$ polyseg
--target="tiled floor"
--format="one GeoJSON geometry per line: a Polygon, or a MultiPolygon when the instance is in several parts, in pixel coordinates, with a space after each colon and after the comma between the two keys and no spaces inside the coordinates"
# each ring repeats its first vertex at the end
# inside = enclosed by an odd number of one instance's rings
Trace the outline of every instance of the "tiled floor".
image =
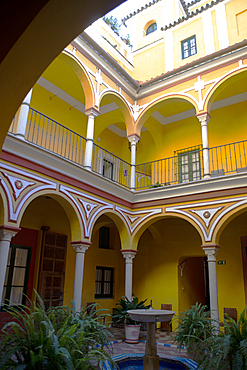
{"type": "MultiPolygon", "coordinates": [[[[111,335],[110,341],[112,342],[112,351],[111,355],[114,356],[121,354],[131,353],[145,353],[145,348],[146,332],[141,331],[140,338],[140,342],[137,344],[128,344],[124,342],[124,329],[113,328],[109,328],[111,335]]],[[[157,349],[158,355],[171,356],[187,357],[187,351],[184,349],[179,350],[172,340],[172,333],[163,332],[157,329],[156,334],[157,349]]]]}

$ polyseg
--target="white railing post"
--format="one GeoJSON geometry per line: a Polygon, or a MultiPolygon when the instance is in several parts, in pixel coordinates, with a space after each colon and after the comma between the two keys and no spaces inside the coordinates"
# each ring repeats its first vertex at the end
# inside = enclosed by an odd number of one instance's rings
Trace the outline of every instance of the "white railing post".
{"type": "Polygon", "coordinates": [[[88,117],[87,129],[86,144],[84,159],[84,166],[86,169],[91,170],[92,164],[93,145],[94,131],[94,120],[100,113],[101,112],[92,107],[83,111],[88,117]]]}
{"type": "Polygon", "coordinates": [[[210,172],[209,150],[208,135],[208,127],[207,125],[211,117],[208,113],[204,113],[202,114],[198,114],[197,117],[201,124],[202,134],[203,155],[204,174],[204,178],[208,178],[211,177],[210,172]]]}
{"type": "Polygon", "coordinates": [[[73,299],[75,303],[75,308],[78,312],[81,308],[82,291],[83,283],[84,263],[86,250],[90,247],[91,243],[89,242],[71,242],[71,243],[73,247],[76,251],[76,262],[75,271],[74,288],[73,299]]]}
{"type": "Polygon", "coordinates": [[[28,120],[28,117],[30,105],[32,94],[32,89],[31,89],[24,99],[17,113],[16,135],[19,138],[23,140],[25,139],[25,133],[28,120]]]}
{"type": "Polygon", "coordinates": [[[125,295],[131,302],[132,300],[132,296],[133,276],[133,260],[135,257],[137,253],[137,250],[121,250],[122,253],[124,258],[125,258],[125,295]]]}
{"type": "Polygon", "coordinates": [[[130,184],[130,188],[134,190],[135,188],[135,174],[136,156],[136,145],[140,139],[140,136],[136,134],[134,134],[127,136],[127,137],[130,143],[131,155],[131,173],[130,184]]]}
{"type": "Polygon", "coordinates": [[[8,260],[8,256],[10,247],[11,240],[21,229],[17,228],[13,228],[6,226],[1,226],[0,229],[0,307],[2,301],[3,295],[3,291],[8,260]]]}
{"type": "Polygon", "coordinates": [[[218,331],[219,325],[219,319],[218,298],[217,282],[216,261],[217,263],[216,257],[220,247],[221,246],[215,245],[210,246],[202,245],[202,248],[207,256],[208,266],[209,281],[209,285],[210,303],[211,317],[214,321],[213,324],[216,328],[218,331]]]}

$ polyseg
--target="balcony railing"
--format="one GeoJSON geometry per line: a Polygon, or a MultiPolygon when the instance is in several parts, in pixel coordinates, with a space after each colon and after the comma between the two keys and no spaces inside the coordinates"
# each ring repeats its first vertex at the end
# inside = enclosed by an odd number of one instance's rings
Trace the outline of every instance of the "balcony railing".
{"type": "Polygon", "coordinates": [[[247,171],[247,140],[242,141],[219,146],[213,147],[209,149],[210,159],[210,164],[211,176],[218,176],[226,174],[237,173],[247,171]]]}
{"type": "MultiPolygon", "coordinates": [[[[78,164],[83,165],[85,148],[86,140],[85,138],[55,121],[35,110],[30,107],[28,121],[25,136],[26,141],[30,142],[47,150],[53,153],[55,153],[78,164]]],[[[16,134],[16,120],[13,120],[9,131],[16,134]]]]}
{"type": "Polygon", "coordinates": [[[125,161],[104,149],[93,143],[93,145],[92,171],[96,172],[103,175],[103,176],[128,188],[130,188],[130,183],[131,165],[125,161]]]}
{"type": "MultiPolygon", "coordinates": [[[[135,168],[135,190],[165,186],[198,180],[202,179],[204,175],[203,162],[203,150],[199,147],[193,147],[179,151],[172,157],[162,159],[136,165],[135,168]]],[[[85,138],[55,121],[35,110],[30,108],[28,120],[25,135],[26,141],[30,142],[47,150],[82,166],[83,167],[86,142],[85,138]]],[[[237,173],[247,171],[247,140],[209,148],[210,173],[211,177],[222,176],[228,174],[237,173]]],[[[131,165],[122,159],[93,143],[92,164],[92,171],[93,171],[127,188],[130,188],[131,165]]],[[[15,118],[10,127],[9,132],[17,134],[17,121],[15,118]]]]}

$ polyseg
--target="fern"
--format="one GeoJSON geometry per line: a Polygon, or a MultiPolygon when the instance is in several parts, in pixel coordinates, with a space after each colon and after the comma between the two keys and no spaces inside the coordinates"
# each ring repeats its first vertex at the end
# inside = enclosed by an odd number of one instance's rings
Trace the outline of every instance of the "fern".
{"type": "Polygon", "coordinates": [[[13,318],[13,321],[5,325],[0,335],[2,341],[0,344],[0,366],[1,370],[7,369],[46,370],[75,369],[82,370],[93,369],[93,364],[97,364],[106,359],[111,361],[110,356],[104,347],[109,340],[107,331],[105,326],[100,323],[100,319],[104,316],[101,309],[95,311],[88,315],[86,308],[76,313],[74,303],[72,303],[72,309],[68,307],[61,307],[51,308],[45,312],[45,307],[43,302],[37,293],[37,303],[30,304],[31,308],[23,306],[19,309],[11,306],[7,309],[13,318]]]}

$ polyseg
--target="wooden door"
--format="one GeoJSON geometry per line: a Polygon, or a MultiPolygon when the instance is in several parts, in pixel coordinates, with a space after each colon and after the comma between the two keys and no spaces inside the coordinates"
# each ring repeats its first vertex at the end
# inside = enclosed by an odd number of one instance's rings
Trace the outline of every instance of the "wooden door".
{"type": "Polygon", "coordinates": [[[39,293],[44,302],[46,310],[47,309],[52,306],[58,306],[63,305],[64,284],[65,272],[66,254],[67,240],[67,236],[44,231],[41,263],[39,283],[39,293]]]}

